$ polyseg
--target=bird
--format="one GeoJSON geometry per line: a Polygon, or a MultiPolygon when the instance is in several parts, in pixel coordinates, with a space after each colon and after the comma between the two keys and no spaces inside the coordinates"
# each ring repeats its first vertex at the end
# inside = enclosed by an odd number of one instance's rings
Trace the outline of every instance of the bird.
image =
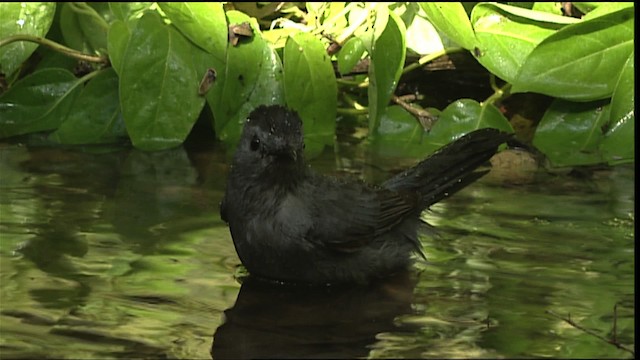
{"type": "Polygon", "coordinates": [[[331,176],[316,172],[305,162],[303,124],[297,112],[282,105],[260,105],[251,112],[245,122],[231,163],[225,192],[220,205],[220,216],[228,225],[237,255],[250,276],[282,283],[305,284],[367,284],[408,268],[423,254],[418,232],[424,223],[419,217],[424,210],[477,180],[489,170],[479,170],[512,135],[493,128],[482,128],[471,132],[446,145],[415,165],[376,185],[352,178],[331,176]]]}

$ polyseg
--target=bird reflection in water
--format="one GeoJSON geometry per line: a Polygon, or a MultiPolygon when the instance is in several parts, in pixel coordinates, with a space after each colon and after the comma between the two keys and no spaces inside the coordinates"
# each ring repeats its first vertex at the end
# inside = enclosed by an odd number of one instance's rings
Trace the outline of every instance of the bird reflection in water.
{"type": "Polygon", "coordinates": [[[382,281],[363,286],[327,286],[323,287],[296,285],[285,285],[264,281],[250,276],[244,279],[234,306],[225,311],[225,322],[215,331],[211,353],[212,359],[291,358],[351,358],[366,357],[375,341],[377,334],[400,330],[393,322],[398,316],[412,313],[411,306],[416,279],[415,274],[408,271],[396,274],[382,281]]]}

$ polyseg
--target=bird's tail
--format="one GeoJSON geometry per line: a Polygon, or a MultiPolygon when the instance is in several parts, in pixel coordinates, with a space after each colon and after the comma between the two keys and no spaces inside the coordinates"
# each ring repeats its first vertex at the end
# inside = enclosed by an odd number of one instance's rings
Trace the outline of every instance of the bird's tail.
{"type": "Polygon", "coordinates": [[[382,186],[391,190],[417,192],[420,196],[419,208],[423,209],[455,193],[478,179],[488,172],[488,170],[475,170],[481,165],[490,159],[496,152],[499,145],[510,139],[513,135],[491,128],[482,128],[469,133],[440,149],[413,167],[387,180],[382,186]]]}

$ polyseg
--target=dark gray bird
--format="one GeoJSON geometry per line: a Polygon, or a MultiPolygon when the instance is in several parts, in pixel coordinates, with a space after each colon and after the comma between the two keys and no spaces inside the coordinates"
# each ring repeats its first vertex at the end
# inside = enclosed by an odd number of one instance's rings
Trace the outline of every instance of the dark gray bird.
{"type": "Polygon", "coordinates": [[[463,188],[484,175],[488,171],[474,171],[497,151],[498,146],[510,138],[509,134],[488,128],[476,130],[447,145],[413,167],[393,177],[379,186],[369,185],[360,181],[341,179],[314,173],[304,161],[302,122],[296,113],[282,106],[275,105],[257,107],[247,118],[232,164],[225,195],[221,205],[221,218],[228,223],[238,256],[251,275],[278,281],[300,283],[365,283],[407,268],[412,262],[414,254],[422,254],[417,232],[422,222],[418,217],[424,209],[463,188]]]}

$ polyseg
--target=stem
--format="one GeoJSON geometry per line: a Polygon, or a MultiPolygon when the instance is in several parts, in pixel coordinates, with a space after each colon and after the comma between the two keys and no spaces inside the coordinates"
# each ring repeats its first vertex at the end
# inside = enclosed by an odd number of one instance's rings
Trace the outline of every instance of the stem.
{"type": "Polygon", "coordinates": [[[101,73],[107,70],[105,69],[101,69],[89,73],[85,75],[78,80],[78,83],[84,83],[88,81],[96,76],[101,73]]]}
{"type": "Polygon", "coordinates": [[[31,42],[46,46],[52,49],[70,57],[89,62],[107,64],[108,62],[106,57],[85,54],[76,50],[72,49],[48,39],[30,35],[23,34],[19,34],[0,39],[0,47],[4,46],[17,41],[24,41],[31,42]]]}
{"type": "MultiPolygon", "coordinates": [[[[335,41],[341,46],[352,36],[359,27],[367,21],[368,16],[362,16],[362,18],[353,23],[338,36],[336,37],[335,41]]],[[[339,15],[346,13],[347,8],[350,12],[350,9],[356,5],[351,5],[357,3],[351,3],[347,5],[339,15]]],[[[331,20],[332,23],[335,22],[338,16],[334,16],[331,20]]],[[[365,7],[370,13],[371,8],[367,5],[365,7]]],[[[323,23],[323,29],[325,26],[323,23]]]]}
{"type": "Polygon", "coordinates": [[[347,93],[343,93],[343,98],[345,102],[356,110],[366,110],[368,113],[367,107],[362,105],[359,103],[348,94],[347,93]]]}
{"type": "Polygon", "coordinates": [[[351,86],[359,86],[362,82],[359,81],[349,80],[341,78],[337,78],[336,81],[338,85],[351,86]]]}
{"type": "Polygon", "coordinates": [[[500,88],[499,87],[496,82],[496,77],[495,75],[491,73],[490,76],[490,85],[492,89],[495,92],[499,91],[500,88]]]}
{"type": "Polygon", "coordinates": [[[344,101],[353,108],[338,108],[337,111],[338,114],[355,116],[368,114],[369,111],[368,108],[360,104],[354,99],[346,93],[342,93],[344,101]]]}
{"type": "MultiPolygon", "coordinates": [[[[494,104],[510,96],[510,90],[512,86],[511,84],[507,83],[501,88],[497,88],[497,87],[493,90],[496,91],[483,102],[484,103],[489,103],[494,104]]],[[[494,84],[492,84],[493,88],[494,84]]]]}
{"type": "Polygon", "coordinates": [[[354,115],[352,116],[363,115],[368,114],[368,109],[361,109],[341,108],[337,108],[337,113],[343,115],[354,115]]]}
{"type": "MultiPolygon", "coordinates": [[[[426,55],[421,58],[416,62],[408,65],[402,70],[401,74],[405,74],[420,67],[425,64],[439,57],[464,50],[464,48],[458,47],[453,47],[451,48],[447,48],[437,52],[430,54],[426,55]]],[[[369,86],[369,80],[368,78],[358,85],[359,88],[365,88],[369,86]]]]}
{"type": "Polygon", "coordinates": [[[412,71],[429,62],[434,60],[439,57],[449,54],[459,52],[464,50],[464,48],[458,47],[453,47],[451,48],[446,48],[440,51],[430,54],[426,55],[421,58],[416,62],[409,65],[403,69],[402,74],[412,71]]]}

